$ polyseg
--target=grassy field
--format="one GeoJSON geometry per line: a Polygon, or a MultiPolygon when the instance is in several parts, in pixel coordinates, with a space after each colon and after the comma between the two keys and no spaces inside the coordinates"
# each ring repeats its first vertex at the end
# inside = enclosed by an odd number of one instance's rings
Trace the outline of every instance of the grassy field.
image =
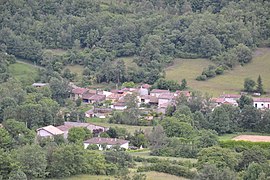
{"type": "MultiPolygon", "coordinates": [[[[145,174],[147,178],[145,179],[150,180],[162,180],[166,179],[175,180],[186,180],[186,178],[174,176],[169,174],[156,172],[150,171],[151,172],[146,172],[141,174],[145,174]]],[[[74,176],[66,178],[61,178],[60,180],[93,180],[116,180],[117,178],[110,176],[106,176],[88,175],[76,175],[78,176],[74,176]]],[[[52,180],[57,180],[55,179],[49,179],[52,180]]]]}
{"type": "Polygon", "coordinates": [[[240,135],[253,135],[266,136],[270,136],[270,134],[266,133],[262,133],[250,132],[238,132],[240,133],[226,134],[219,136],[218,137],[219,140],[222,141],[230,140],[240,135]]]}
{"type": "Polygon", "coordinates": [[[197,159],[191,158],[174,157],[170,157],[158,156],[152,156],[151,157],[150,152],[148,149],[148,151],[132,152],[129,153],[133,156],[140,156],[144,158],[152,158],[154,157],[160,159],[162,159],[173,160],[171,161],[175,160],[186,161],[190,161],[192,163],[196,163],[197,161],[197,159]]]}
{"type": "Polygon", "coordinates": [[[166,78],[173,80],[180,81],[184,78],[186,78],[188,85],[191,89],[198,90],[202,92],[207,92],[214,96],[218,96],[223,93],[239,93],[243,87],[243,83],[245,78],[251,78],[256,81],[259,75],[261,75],[265,91],[270,92],[270,80],[268,77],[270,74],[270,48],[259,48],[256,52],[252,62],[244,66],[237,66],[234,70],[225,72],[224,75],[218,76],[203,82],[204,81],[196,81],[195,78],[200,75],[204,67],[206,67],[210,64],[213,64],[209,60],[201,59],[176,59],[175,64],[171,67],[167,68],[166,73],[166,78]]]}
{"type": "Polygon", "coordinates": [[[9,70],[13,77],[17,79],[18,80],[22,81],[26,81],[30,80],[31,82],[31,79],[34,80],[37,78],[38,74],[38,68],[33,65],[26,63],[18,61],[14,64],[12,64],[9,66],[9,70]]]}
{"type": "Polygon", "coordinates": [[[144,131],[151,131],[152,127],[153,126],[135,126],[120,124],[113,124],[105,122],[108,119],[93,118],[89,118],[88,117],[87,122],[91,123],[91,122],[97,125],[100,125],[106,127],[116,127],[125,128],[129,133],[133,134],[135,131],[140,129],[144,131]]]}

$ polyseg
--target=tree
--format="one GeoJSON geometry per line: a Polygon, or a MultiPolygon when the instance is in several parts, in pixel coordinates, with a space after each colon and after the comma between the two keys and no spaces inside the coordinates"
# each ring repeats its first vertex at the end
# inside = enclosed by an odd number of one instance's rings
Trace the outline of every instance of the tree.
{"type": "Polygon", "coordinates": [[[237,153],[236,153],[229,149],[223,148],[217,146],[213,146],[213,147],[206,148],[201,150],[198,154],[198,168],[201,169],[202,169],[204,165],[208,164],[212,164],[216,166],[216,167],[220,169],[227,168],[234,170],[236,166],[238,163],[237,153]]]}
{"type": "Polygon", "coordinates": [[[47,164],[46,157],[46,155],[44,151],[40,146],[36,145],[26,145],[21,148],[17,150],[16,151],[16,158],[19,162],[21,169],[27,176],[27,178],[31,179],[32,178],[41,178],[45,177],[47,164]]]}
{"type": "Polygon", "coordinates": [[[248,149],[244,151],[243,152],[241,159],[238,166],[238,170],[243,170],[247,168],[251,163],[255,163],[262,164],[267,162],[266,153],[264,150],[258,147],[255,147],[248,149]]]}
{"type": "Polygon", "coordinates": [[[255,131],[256,129],[256,127],[261,118],[261,112],[254,107],[252,106],[244,106],[244,107],[241,112],[238,121],[239,127],[243,129],[243,130],[250,131],[255,131]]]}
{"type": "Polygon", "coordinates": [[[5,128],[0,128],[0,148],[7,149],[11,148],[12,144],[12,139],[8,132],[5,128]]]}
{"type": "Polygon", "coordinates": [[[218,169],[215,165],[209,164],[207,164],[203,166],[203,167],[199,172],[195,180],[236,180],[237,178],[236,173],[228,168],[220,169],[218,169]]]}
{"type": "Polygon", "coordinates": [[[211,129],[216,130],[218,134],[222,134],[227,133],[231,131],[231,127],[230,126],[231,122],[229,116],[229,115],[221,105],[220,107],[216,107],[212,113],[211,114],[209,120],[211,129]]]}
{"type": "Polygon", "coordinates": [[[133,137],[131,138],[131,142],[134,146],[139,147],[143,147],[143,148],[147,147],[147,145],[148,143],[143,131],[141,130],[138,131],[136,130],[133,137]]]}
{"type": "Polygon", "coordinates": [[[182,79],[180,87],[182,87],[179,89],[183,90],[186,89],[187,85],[187,83],[186,79],[182,79]]]}
{"type": "Polygon", "coordinates": [[[149,140],[150,149],[151,149],[153,154],[154,154],[164,147],[168,142],[168,140],[163,128],[161,125],[159,125],[155,127],[154,126],[151,132],[147,135],[148,140],[149,140]]]}
{"type": "Polygon", "coordinates": [[[244,90],[248,92],[253,92],[254,90],[254,88],[256,84],[254,80],[247,78],[244,80],[244,90]]]}
{"type": "Polygon", "coordinates": [[[193,127],[189,124],[185,122],[181,122],[177,119],[173,117],[168,117],[162,120],[161,124],[165,131],[167,136],[170,137],[180,137],[188,139],[194,138],[193,137],[195,133],[193,127]]]}
{"type": "MultiPolygon", "coordinates": [[[[259,178],[262,174],[263,173],[264,173],[262,166],[260,164],[253,162],[248,166],[248,167],[246,171],[245,172],[243,179],[244,180],[258,180],[259,178]]],[[[265,177],[264,179],[266,179],[265,177]]]]}
{"type": "Polygon", "coordinates": [[[242,95],[239,100],[237,100],[238,105],[240,109],[243,109],[245,105],[253,105],[253,99],[247,96],[243,95],[242,95]]]}
{"type": "Polygon", "coordinates": [[[18,166],[18,162],[13,158],[9,152],[5,152],[3,148],[2,150],[0,147],[0,175],[1,175],[3,179],[7,179],[10,173],[15,170],[19,168],[18,166]]]}
{"type": "Polygon", "coordinates": [[[200,131],[199,132],[199,136],[195,138],[195,142],[198,148],[205,148],[217,145],[218,143],[218,137],[216,132],[214,131],[206,130],[202,130],[200,131]]]}
{"type": "Polygon", "coordinates": [[[85,128],[81,127],[74,127],[70,129],[68,134],[68,138],[67,138],[69,142],[73,143],[82,142],[87,139],[92,137],[92,134],[90,130],[84,127],[85,128]]]}
{"type": "Polygon", "coordinates": [[[15,141],[14,145],[21,145],[30,144],[34,142],[35,136],[35,132],[29,129],[25,126],[25,123],[17,121],[13,119],[10,119],[3,122],[3,125],[13,139],[13,141],[15,141]]]}
{"type": "Polygon", "coordinates": [[[257,80],[257,86],[256,91],[261,94],[263,94],[264,93],[262,81],[260,74],[257,80]]]}
{"type": "Polygon", "coordinates": [[[12,171],[9,176],[9,180],[15,180],[13,179],[20,180],[27,180],[27,177],[25,173],[19,169],[20,170],[14,171],[12,171]]]}

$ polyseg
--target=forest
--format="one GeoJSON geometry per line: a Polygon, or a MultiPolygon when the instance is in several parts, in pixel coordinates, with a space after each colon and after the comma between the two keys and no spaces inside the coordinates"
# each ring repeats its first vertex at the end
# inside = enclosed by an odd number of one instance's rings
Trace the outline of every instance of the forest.
{"type": "Polygon", "coordinates": [[[174,81],[166,81],[164,69],[173,63],[174,58],[208,58],[216,64],[210,67],[197,79],[209,78],[214,73],[218,74],[226,70],[232,69],[237,65],[244,65],[252,60],[252,52],[258,47],[270,47],[270,2],[265,0],[111,0],[5,0],[0,2],[0,152],[0,179],[16,179],[20,180],[33,179],[65,178],[83,174],[92,175],[103,175],[108,178],[140,180],[146,180],[144,173],[152,171],[160,172],[190,179],[233,180],[239,179],[250,180],[269,180],[270,143],[237,142],[230,140],[220,140],[224,135],[236,133],[270,134],[270,110],[261,111],[253,107],[253,99],[242,95],[238,102],[239,106],[223,105],[213,109],[210,95],[192,91],[190,99],[183,97],[178,98],[175,105],[168,107],[164,115],[153,113],[154,120],[150,122],[140,120],[144,115],[134,101],[130,101],[127,109],[121,112],[114,112],[107,122],[109,130],[100,134],[101,137],[127,139],[132,146],[144,148],[142,152],[135,150],[124,151],[118,147],[100,152],[94,146],[84,149],[81,142],[96,135],[82,128],[73,128],[67,139],[57,136],[52,139],[36,139],[36,129],[49,125],[61,125],[65,121],[74,121],[87,122],[84,112],[85,105],[80,101],[73,102],[70,98],[70,82],[75,81],[76,75],[67,66],[79,65],[83,67],[82,79],[75,84],[84,87],[98,83],[110,83],[128,86],[134,86],[139,83],[150,83],[156,88],[169,89],[173,91],[187,89],[187,83],[184,78],[181,85],[174,81]],[[25,79],[16,79],[9,69],[16,61],[30,63],[32,68],[38,67],[37,76],[30,76],[25,79]],[[123,124],[131,126],[150,127],[149,131],[138,128],[132,133],[118,126],[123,124]],[[30,85],[35,82],[47,83],[46,87],[36,88],[30,85]],[[124,57],[132,57],[132,67],[124,59],[120,59],[124,57]],[[149,152],[149,156],[140,156],[135,153],[149,152]]]}
{"type": "MultiPolygon", "coordinates": [[[[251,53],[257,46],[269,46],[270,28],[270,2],[265,0],[217,0],[160,0],[156,1],[148,0],[133,1],[135,0],[109,1],[85,0],[59,0],[35,1],[27,0],[17,1],[13,0],[1,2],[0,37],[1,51],[5,52],[16,57],[29,60],[61,74],[67,65],[79,64],[84,66],[82,85],[88,85],[94,83],[107,82],[122,83],[126,81],[154,83],[158,79],[165,76],[164,68],[173,62],[175,57],[190,58],[204,57],[213,60],[217,65],[219,71],[233,68],[236,64],[244,64],[251,61],[251,53]],[[133,57],[137,66],[129,67],[118,57],[133,57]],[[57,49],[66,50],[65,54],[56,54],[46,51],[48,49],[57,49]]],[[[209,73],[202,74],[208,77],[209,73]]],[[[71,80],[73,76],[67,75],[71,80]]],[[[46,82],[49,79],[41,79],[46,82]]]]}

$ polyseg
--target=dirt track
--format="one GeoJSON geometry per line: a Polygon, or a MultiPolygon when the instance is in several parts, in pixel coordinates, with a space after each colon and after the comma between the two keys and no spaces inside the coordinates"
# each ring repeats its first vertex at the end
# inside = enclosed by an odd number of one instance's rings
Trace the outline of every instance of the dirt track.
{"type": "Polygon", "coordinates": [[[241,140],[255,142],[270,142],[270,136],[266,136],[252,135],[242,135],[238,136],[232,139],[237,141],[241,140]]]}

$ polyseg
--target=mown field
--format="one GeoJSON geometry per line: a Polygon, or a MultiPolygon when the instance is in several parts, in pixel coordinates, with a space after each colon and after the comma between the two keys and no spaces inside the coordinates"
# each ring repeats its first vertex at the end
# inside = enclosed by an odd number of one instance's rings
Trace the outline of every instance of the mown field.
{"type": "Polygon", "coordinates": [[[245,78],[250,78],[256,81],[259,75],[261,75],[265,91],[270,92],[270,79],[268,78],[270,74],[270,48],[259,48],[254,54],[252,62],[244,66],[237,66],[234,70],[230,71],[226,71],[223,75],[210,79],[206,81],[196,81],[195,78],[200,75],[204,68],[213,63],[208,60],[202,59],[176,59],[174,65],[166,69],[166,78],[171,80],[175,80],[179,82],[184,78],[186,78],[189,87],[194,90],[198,90],[202,92],[211,94],[214,96],[218,96],[223,93],[239,93],[243,87],[243,83],[245,78]]]}
{"type": "MultiPolygon", "coordinates": [[[[180,177],[179,177],[172,175],[164,173],[154,172],[153,171],[149,172],[141,173],[146,175],[146,179],[149,180],[162,180],[166,179],[175,180],[186,180],[186,178],[180,177]]],[[[110,176],[106,176],[88,175],[76,175],[78,176],[74,176],[66,178],[62,178],[59,180],[117,180],[117,178],[110,176]]],[[[57,180],[55,179],[49,179],[52,180],[57,180]]]]}

